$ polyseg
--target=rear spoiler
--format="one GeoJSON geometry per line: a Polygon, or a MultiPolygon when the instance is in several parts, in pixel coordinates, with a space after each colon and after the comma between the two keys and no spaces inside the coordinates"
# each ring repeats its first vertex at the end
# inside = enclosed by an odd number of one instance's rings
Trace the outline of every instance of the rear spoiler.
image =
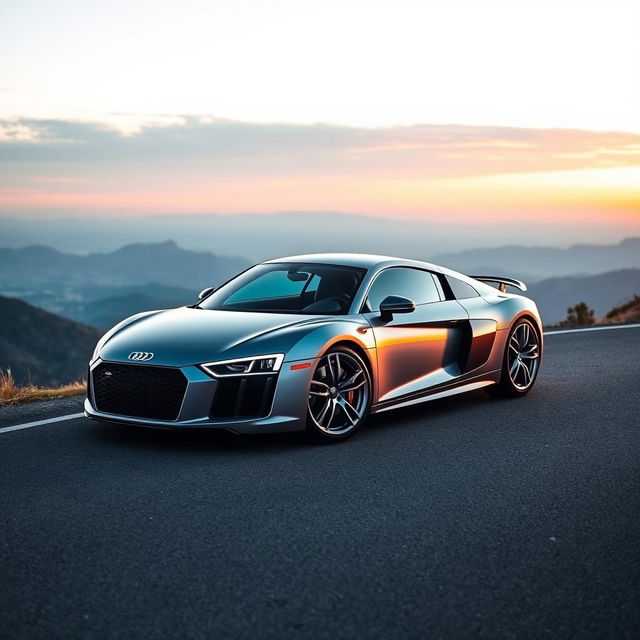
{"type": "Polygon", "coordinates": [[[514,287],[522,291],[527,291],[527,286],[522,281],[515,279],[503,277],[489,276],[479,276],[468,276],[476,280],[487,283],[498,284],[498,288],[501,292],[505,292],[507,285],[514,287]]]}

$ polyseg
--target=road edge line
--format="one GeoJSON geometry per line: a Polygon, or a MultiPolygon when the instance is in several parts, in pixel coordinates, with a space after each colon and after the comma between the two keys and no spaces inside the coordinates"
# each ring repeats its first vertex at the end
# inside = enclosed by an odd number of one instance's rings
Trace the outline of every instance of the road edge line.
{"type": "Polygon", "coordinates": [[[70,414],[28,423],[5,427],[0,427],[0,433],[3,433],[20,430],[47,424],[84,417],[84,413],[70,414]]]}
{"type": "Polygon", "coordinates": [[[636,324],[616,325],[612,325],[593,327],[587,327],[581,328],[551,331],[550,332],[546,331],[542,334],[545,336],[564,334],[583,332],[597,331],[619,329],[640,328],[640,323],[634,323],[636,324]]]}

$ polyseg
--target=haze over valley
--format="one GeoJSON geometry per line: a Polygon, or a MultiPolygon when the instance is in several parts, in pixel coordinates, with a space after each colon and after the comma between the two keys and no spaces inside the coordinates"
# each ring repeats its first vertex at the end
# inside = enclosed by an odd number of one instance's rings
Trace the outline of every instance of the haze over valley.
{"type": "Polygon", "coordinates": [[[606,246],[592,268],[588,259],[597,252],[597,245],[615,245],[627,237],[640,235],[640,226],[634,223],[614,228],[573,223],[549,225],[546,221],[520,221],[516,212],[509,222],[496,223],[480,218],[475,222],[463,224],[441,221],[398,219],[333,212],[289,212],[269,214],[193,214],[142,216],[116,216],[12,217],[7,214],[0,218],[0,247],[17,248],[38,244],[74,254],[110,252],[129,244],[175,241],[182,248],[230,256],[237,255],[254,262],[274,257],[310,252],[349,251],[395,255],[435,261],[440,255],[469,251],[471,262],[483,251],[490,253],[497,247],[513,246],[533,249],[534,269],[528,268],[532,261],[519,252],[507,254],[514,269],[521,259],[532,277],[556,276],[555,265],[543,274],[545,263],[535,260],[540,254],[537,247],[550,248],[544,258],[565,260],[562,273],[571,268],[572,256],[578,257],[577,272],[596,273],[616,266],[615,262],[606,263],[606,246]],[[579,249],[571,253],[557,251],[577,244],[588,244],[582,259],[579,249]]]}

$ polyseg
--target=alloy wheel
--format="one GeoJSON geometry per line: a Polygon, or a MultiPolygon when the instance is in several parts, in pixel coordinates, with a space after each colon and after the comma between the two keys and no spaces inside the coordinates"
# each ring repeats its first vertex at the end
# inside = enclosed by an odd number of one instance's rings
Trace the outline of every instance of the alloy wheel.
{"type": "Polygon", "coordinates": [[[539,345],[539,339],[537,333],[528,322],[522,322],[514,330],[509,340],[508,353],[508,366],[509,376],[512,383],[518,390],[523,391],[529,388],[535,379],[539,363],[540,352],[539,345]]]}
{"type": "Polygon", "coordinates": [[[359,425],[366,413],[369,400],[370,388],[368,373],[359,359],[344,351],[334,351],[323,356],[317,366],[311,381],[308,400],[309,414],[315,425],[321,432],[333,436],[343,435],[353,430],[359,425]]]}

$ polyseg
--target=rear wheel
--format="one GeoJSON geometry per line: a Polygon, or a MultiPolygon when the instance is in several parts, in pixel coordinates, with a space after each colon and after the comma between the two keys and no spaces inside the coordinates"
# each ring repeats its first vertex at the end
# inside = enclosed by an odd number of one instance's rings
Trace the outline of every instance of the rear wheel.
{"type": "Polygon", "coordinates": [[[511,397],[516,397],[524,395],[530,391],[534,384],[539,370],[541,353],[540,348],[540,340],[538,331],[531,321],[523,319],[516,322],[510,331],[505,350],[500,382],[487,388],[487,392],[494,396],[511,397]]]}
{"type": "Polygon", "coordinates": [[[360,356],[354,350],[341,346],[330,350],[319,360],[310,383],[308,405],[307,432],[313,439],[326,442],[341,440],[353,435],[366,419],[371,405],[371,378],[367,367],[360,356]]]}

